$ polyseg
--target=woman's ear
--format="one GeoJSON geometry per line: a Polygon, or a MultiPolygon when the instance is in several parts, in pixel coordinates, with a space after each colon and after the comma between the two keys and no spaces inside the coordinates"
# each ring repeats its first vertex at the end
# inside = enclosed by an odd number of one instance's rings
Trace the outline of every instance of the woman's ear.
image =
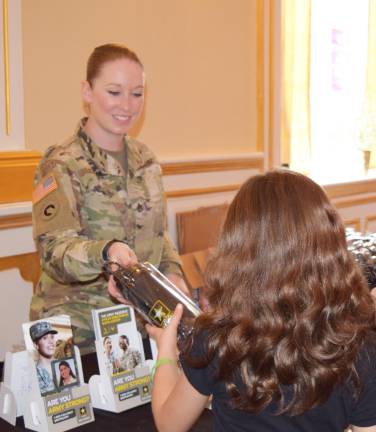
{"type": "Polygon", "coordinates": [[[371,290],[371,294],[375,297],[376,297],[376,287],[371,290]]]}
{"type": "Polygon", "coordinates": [[[81,84],[81,97],[84,104],[88,105],[91,103],[92,97],[92,89],[90,83],[87,81],[82,81],[81,84]]]}

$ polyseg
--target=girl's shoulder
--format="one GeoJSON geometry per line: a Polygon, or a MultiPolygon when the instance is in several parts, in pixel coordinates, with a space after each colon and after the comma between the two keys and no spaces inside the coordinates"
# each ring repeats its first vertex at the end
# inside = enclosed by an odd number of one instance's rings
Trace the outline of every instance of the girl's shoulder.
{"type": "Polygon", "coordinates": [[[365,367],[374,369],[376,374],[376,331],[369,331],[366,336],[364,340],[363,344],[359,352],[357,360],[357,366],[365,367]]]}

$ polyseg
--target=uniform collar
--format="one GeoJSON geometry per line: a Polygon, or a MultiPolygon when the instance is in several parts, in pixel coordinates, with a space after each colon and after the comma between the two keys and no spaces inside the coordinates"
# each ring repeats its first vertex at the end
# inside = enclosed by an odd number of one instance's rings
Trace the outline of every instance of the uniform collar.
{"type": "MultiPolygon", "coordinates": [[[[124,172],[122,168],[115,159],[104,151],[85,133],[84,128],[87,119],[85,116],[79,123],[76,130],[76,134],[80,141],[81,146],[88,159],[92,161],[93,168],[97,168],[102,174],[124,175],[124,172]]],[[[134,140],[124,135],[124,141],[127,148],[128,168],[128,175],[132,178],[138,170],[154,161],[154,155],[147,147],[141,146],[134,140]]]]}
{"type": "MultiPolygon", "coordinates": [[[[80,140],[80,144],[90,163],[93,169],[98,173],[104,174],[108,174],[120,176],[124,176],[125,174],[123,169],[117,161],[111,155],[107,153],[103,150],[88,136],[84,130],[84,126],[88,118],[83,118],[79,123],[76,131],[76,135],[80,140]]],[[[126,136],[124,136],[124,143],[126,147],[128,145],[126,136]]]]}

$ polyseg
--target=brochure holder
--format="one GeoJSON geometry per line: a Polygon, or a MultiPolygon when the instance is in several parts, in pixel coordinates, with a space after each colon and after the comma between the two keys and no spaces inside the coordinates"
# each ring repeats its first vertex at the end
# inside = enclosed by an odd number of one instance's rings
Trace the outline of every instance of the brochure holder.
{"type": "Polygon", "coordinates": [[[12,391],[8,386],[3,383],[0,383],[0,417],[9,423],[15,426],[16,420],[17,407],[16,403],[16,399],[12,391]]]}
{"type": "MultiPolygon", "coordinates": [[[[107,373],[99,375],[93,375],[89,380],[89,384],[93,407],[117,413],[127,410],[146,403],[150,402],[151,398],[151,388],[150,369],[148,364],[137,367],[128,371],[122,372],[115,374],[111,377],[107,373]]],[[[101,344],[96,341],[96,347],[98,353],[101,348],[101,344]]],[[[104,360],[98,355],[98,363],[101,363],[104,360]]],[[[101,371],[101,365],[99,364],[99,368],[101,371]]],[[[102,368],[105,367],[103,363],[102,368]]]]}
{"type": "Polygon", "coordinates": [[[36,371],[35,362],[27,351],[6,354],[4,380],[11,383],[11,387],[5,382],[1,384],[0,393],[1,417],[10,423],[14,425],[16,420],[16,412],[23,415],[25,428],[40,432],[60,432],[75,428],[84,424],[94,421],[94,417],[88,384],[84,384],[81,360],[79,349],[74,347],[78,375],[80,384],[41,397],[36,371]],[[21,371],[23,384],[20,388],[20,382],[13,379],[17,375],[17,371],[21,371]],[[24,375],[25,367],[28,372],[24,375]]]}
{"type": "Polygon", "coordinates": [[[25,395],[31,391],[31,379],[29,369],[29,353],[26,351],[14,352],[16,353],[7,352],[5,356],[4,365],[4,380],[0,388],[0,417],[14,425],[16,421],[16,417],[23,415],[23,408],[25,395]]]}
{"type": "Polygon", "coordinates": [[[100,374],[91,376],[89,383],[90,391],[93,407],[117,413],[127,410],[151,401],[151,387],[150,366],[154,362],[150,360],[145,361],[143,353],[142,340],[140,335],[137,330],[135,317],[133,308],[129,306],[120,305],[93,311],[93,320],[96,337],[95,344],[100,374]],[[104,351],[104,343],[106,338],[111,338],[114,346],[122,336],[122,334],[126,334],[130,343],[133,348],[137,347],[139,354],[142,359],[136,367],[120,371],[110,370],[104,351]]]}

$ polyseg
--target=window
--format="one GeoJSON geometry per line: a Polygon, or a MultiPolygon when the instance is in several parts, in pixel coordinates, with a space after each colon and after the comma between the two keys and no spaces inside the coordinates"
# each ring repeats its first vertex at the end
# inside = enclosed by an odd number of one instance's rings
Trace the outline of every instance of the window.
{"type": "Polygon", "coordinates": [[[371,27],[375,6],[367,0],[329,0],[325,1],[293,0],[285,0],[283,10],[283,51],[284,73],[282,144],[291,168],[308,174],[321,183],[349,181],[374,175],[376,165],[373,160],[376,149],[376,110],[373,81],[376,80],[376,74],[371,78],[374,59],[369,54],[374,46],[374,33],[371,27]]]}

